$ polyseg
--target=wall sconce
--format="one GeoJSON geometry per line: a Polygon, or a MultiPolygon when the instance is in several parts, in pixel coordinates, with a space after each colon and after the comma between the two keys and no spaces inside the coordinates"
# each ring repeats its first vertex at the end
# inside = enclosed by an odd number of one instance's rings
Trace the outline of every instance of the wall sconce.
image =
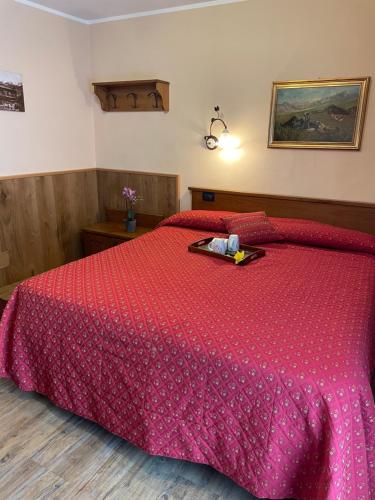
{"type": "Polygon", "coordinates": [[[214,150],[219,147],[224,150],[234,149],[234,148],[238,147],[238,139],[232,136],[229,131],[226,124],[220,115],[220,110],[219,106],[215,106],[214,109],[218,116],[211,118],[210,130],[208,135],[204,137],[206,143],[207,149],[214,150]],[[212,129],[215,122],[220,122],[224,127],[224,129],[219,137],[219,138],[212,134],[212,129]]]}

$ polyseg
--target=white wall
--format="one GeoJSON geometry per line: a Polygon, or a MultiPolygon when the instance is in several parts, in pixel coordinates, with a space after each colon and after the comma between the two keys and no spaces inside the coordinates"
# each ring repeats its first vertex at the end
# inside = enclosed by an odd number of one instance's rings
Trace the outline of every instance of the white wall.
{"type": "Polygon", "coordinates": [[[91,26],[91,35],[94,81],[158,78],[171,81],[171,105],[169,113],[103,113],[97,100],[94,106],[95,133],[97,166],[103,167],[178,173],[182,176],[183,207],[189,207],[188,185],[258,192],[375,202],[375,100],[371,91],[362,149],[360,152],[344,151],[279,150],[266,148],[272,81],[326,77],[375,76],[375,2],[371,0],[250,0],[242,3],[91,26]],[[218,153],[206,150],[202,143],[215,104],[220,104],[230,129],[242,139],[242,158],[234,163],[225,162],[218,153]]]}
{"type": "Polygon", "coordinates": [[[102,167],[180,173],[182,181],[182,207],[189,207],[188,185],[259,192],[375,202],[375,100],[371,89],[362,150],[358,152],[295,150],[273,150],[266,147],[272,81],[338,76],[375,76],[375,2],[371,0],[291,0],[256,0],[223,6],[102,24],[89,27],[33,9],[10,0],[0,0],[0,69],[23,73],[26,113],[0,112],[0,175],[90,167],[96,164],[102,167]],[[159,78],[171,81],[171,108],[169,113],[103,113],[90,87],[93,80],[159,78]],[[202,142],[215,104],[220,104],[230,128],[242,140],[242,158],[232,163],[224,161],[218,153],[206,150],[202,142]],[[94,109],[95,137],[94,141],[92,109],[94,109]]]}
{"type": "Polygon", "coordinates": [[[89,27],[16,3],[12,0],[0,0],[0,70],[22,73],[23,77],[26,113],[0,111],[0,176],[31,172],[51,171],[80,168],[93,166],[95,162],[93,132],[90,49],[89,27]]]}

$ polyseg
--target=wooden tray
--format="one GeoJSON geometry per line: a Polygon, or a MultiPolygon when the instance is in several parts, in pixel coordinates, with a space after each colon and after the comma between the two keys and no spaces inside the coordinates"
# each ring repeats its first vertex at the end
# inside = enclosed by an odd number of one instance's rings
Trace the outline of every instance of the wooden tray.
{"type": "MultiPolygon", "coordinates": [[[[216,258],[230,262],[235,263],[234,257],[232,255],[228,254],[223,255],[209,250],[208,245],[213,239],[213,237],[203,239],[189,245],[188,248],[189,252],[198,253],[216,258]]],[[[252,261],[265,255],[265,251],[266,250],[246,245],[240,245],[240,250],[245,251],[245,258],[236,265],[245,265],[252,261]]]]}

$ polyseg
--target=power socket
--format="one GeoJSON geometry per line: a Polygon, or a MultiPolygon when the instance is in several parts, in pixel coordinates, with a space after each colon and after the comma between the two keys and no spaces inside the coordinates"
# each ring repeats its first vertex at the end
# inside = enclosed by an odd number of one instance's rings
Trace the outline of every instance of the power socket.
{"type": "Polygon", "coordinates": [[[10,265],[10,261],[9,252],[7,251],[2,251],[4,252],[0,252],[0,269],[2,269],[6,268],[10,265]]]}

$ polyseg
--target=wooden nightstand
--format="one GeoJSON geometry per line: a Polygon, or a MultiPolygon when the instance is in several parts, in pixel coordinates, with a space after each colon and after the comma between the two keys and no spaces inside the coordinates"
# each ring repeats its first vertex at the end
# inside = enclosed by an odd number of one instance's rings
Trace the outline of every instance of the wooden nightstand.
{"type": "Polygon", "coordinates": [[[137,214],[137,228],[135,232],[130,233],[125,230],[123,220],[125,216],[124,212],[116,210],[110,210],[106,210],[107,221],[88,226],[82,229],[82,235],[83,255],[88,256],[107,249],[138,237],[154,229],[158,222],[162,220],[164,216],[157,216],[145,214],[137,214]]]}

